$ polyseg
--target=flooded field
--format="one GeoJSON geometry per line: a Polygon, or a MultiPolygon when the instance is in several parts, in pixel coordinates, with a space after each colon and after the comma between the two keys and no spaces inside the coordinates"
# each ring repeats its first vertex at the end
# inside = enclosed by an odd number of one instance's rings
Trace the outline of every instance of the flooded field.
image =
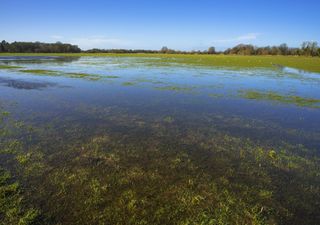
{"type": "Polygon", "coordinates": [[[208,66],[191,65],[179,61],[153,57],[53,57],[1,56],[0,64],[0,217],[5,224],[95,224],[317,224],[320,220],[320,75],[282,66],[248,68],[244,67],[208,66]]]}

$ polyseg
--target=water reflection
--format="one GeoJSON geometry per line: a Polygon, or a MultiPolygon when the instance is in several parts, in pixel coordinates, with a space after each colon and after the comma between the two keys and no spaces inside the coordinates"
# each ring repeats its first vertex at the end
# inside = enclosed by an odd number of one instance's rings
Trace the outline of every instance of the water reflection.
{"type": "Polygon", "coordinates": [[[56,63],[68,63],[79,60],[80,58],[81,57],[74,56],[70,57],[56,56],[0,56],[0,63],[5,65],[9,65],[13,63],[17,65],[23,64],[26,63],[31,64],[35,64],[56,63]]]}
{"type": "Polygon", "coordinates": [[[26,81],[18,79],[0,78],[0,84],[4,85],[5,86],[17,89],[24,89],[29,90],[33,89],[40,90],[45,88],[52,87],[56,86],[57,84],[49,82],[34,82],[26,81]]]}

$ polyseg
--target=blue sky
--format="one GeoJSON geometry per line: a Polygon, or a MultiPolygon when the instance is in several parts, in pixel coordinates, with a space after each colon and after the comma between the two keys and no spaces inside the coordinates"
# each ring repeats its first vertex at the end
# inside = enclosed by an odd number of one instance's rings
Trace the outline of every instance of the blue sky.
{"type": "Polygon", "coordinates": [[[291,46],[299,46],[303,41],[310,40],[320,42],[320,0],[314,0],[218,0],[92,0],[88,1],[80,0],[75,1],[65,0],[0,0],[0,38],[9,41],[33,41],[54,42],[58,41],[76,44],[84,49],[95,48],[130,48],[159,49],[163,46],[176,49],[187,50],[206,49],[210,46],[214,46],[218,49],[224,49],[240,43],[248,43],[260,46],[280,44],[284,42],[291,46]]]}

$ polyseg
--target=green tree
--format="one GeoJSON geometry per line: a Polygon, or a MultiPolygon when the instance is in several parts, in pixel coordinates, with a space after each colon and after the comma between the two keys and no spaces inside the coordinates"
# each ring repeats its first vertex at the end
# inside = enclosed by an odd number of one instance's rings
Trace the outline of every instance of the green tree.
{"type": "Polygon", "coordinates": [[[281,54],[284,55],[288,55],[289,49],[286,43],[284,43],[280,45],[279,48],[281,54]]]}
{"type": "Polygon", "coordinates": [[[169,49],[169,48],[165,46],[161,48],[160,52],[163,53],[168,53],[169,49]]]}
{"type": "Polygon", "coordinates": [[[208,54],[215,54],[216,53],[215,48],[216,47],[209,47],[208,52],[208,54]]]}
{"type": "Polygon", "coordinates": [[[4,40],[0,43],[0,52],[7,52],[8,51],[8,47],[9,43],[4,40]]]}
{"type": "Polygon", "coordinates": [[[318,53],[318,44],[317,42],[307,41],[305,42],[303,42],[301,48],[303,54],[309,56],[316,56],[318,53]]]}

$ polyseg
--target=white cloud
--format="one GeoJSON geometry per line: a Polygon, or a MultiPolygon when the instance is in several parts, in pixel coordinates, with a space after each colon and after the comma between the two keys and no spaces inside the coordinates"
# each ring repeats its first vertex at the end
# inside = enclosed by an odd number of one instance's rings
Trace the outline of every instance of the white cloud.
{"type": "Polygon", "coordinates": [[[130,43],[130,42],[120,39],[114,38],[110,38],[102,36],[90,36],[92,37],[78,38],[74,38],[70,39],[70,42],[79,46],[80,47],[84,49],[97,48],[103,48],[107,49],[112,48],[122,48],[127,47],[130,43]]]}
{"type": "Polygon", "coordinates": [[[221,39],[215,40],[212,42],[217,43],[222,43],[235,42],[246,41],[255,40],[262,34],[258,33],[247,33],[249,34],[245,34],[237,37],[226,39],[221,39]]]}

